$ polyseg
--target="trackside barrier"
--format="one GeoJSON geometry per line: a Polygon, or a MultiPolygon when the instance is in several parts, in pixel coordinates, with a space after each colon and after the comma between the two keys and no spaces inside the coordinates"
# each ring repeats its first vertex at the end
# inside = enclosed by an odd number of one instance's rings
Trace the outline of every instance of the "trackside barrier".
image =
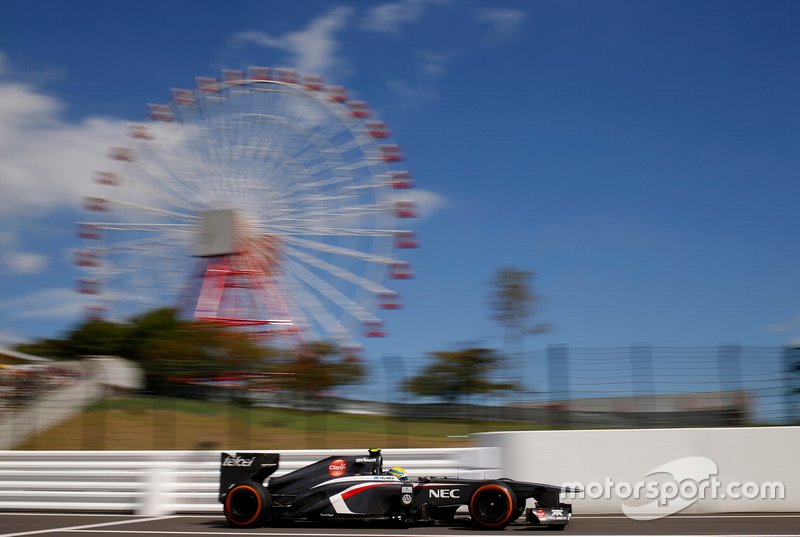
{"type": "MultiPolygon", "coordinates": [[[[217,501],[220,451],[0,451],[0,511],[32,510],[136,513],[150,516],[174,513],[219,513],[222,509],[217,501]]],[[[411,478],[430,476],[500,478],[499,450],[491,447],[449,449],[388,449],[383,451],[385,467],[401,466],[407,469],[411,478]]],[[[311,450],[278,451],[281,455],[280,470],[274,475],[281,475],[331,455],[355,455],[365,453],[365,449],[311,450]]]]}
{"type": "Polygon", "coordinates": [[[576,513],[596,513],[645,512],[658,517],[679,508],[682,513],[779,512],[800,512],[800,474],[798,463],[800,448],[800,427],[762,427],[758,428],[719,428],[535,431],[481,433],[473,436],[477,445],[501,448],[502,474],[510,478],[556,484],[582,482],[586,491],[583,499],[563,499],[572,503],[576,513]],[[657,498],[649,499],[646,488],[639,488],[639,499],[635,493],[638,483],[646,485],[659,482],[657,498]],[[675,484],[681,485],[677,498],[675,484]],[[714,491],[714,482],[721,486],[714,491]]]}

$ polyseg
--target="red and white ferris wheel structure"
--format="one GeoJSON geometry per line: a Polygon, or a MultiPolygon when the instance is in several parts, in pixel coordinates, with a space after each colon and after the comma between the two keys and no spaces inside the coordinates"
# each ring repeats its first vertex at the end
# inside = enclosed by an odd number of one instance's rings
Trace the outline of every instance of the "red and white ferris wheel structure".
{"type": "Polygon", "coordinates": [[[221,79],[198,77],[195,89],[173,89],[169,103],[150,105],[150,121],[130,126],[130,144],[110,149],[111,168],[96,174],[97,193],[84,200],[89,215],[78,226],[84,247],[76,252],[75,263],[86,271],[78,283],[79,292],[98,298],[87,310],[89,317],[122,319],[156,306],[175,306],[186,315],[251,332],[262,337],[288,341],[328,340],[353,348],[359,336],[385,336],[380,310],[400,308],[399,297],[390,282],[412,278],[412,269],[398,254],[418,245],[414,233],[403,224],[416,216],[417,209],[407,192],[413,185],[408,173],[397,167],[404,157],[385,123],[373,119],[366,103],[348,99],[344,87],[325,84],[319,76],[301,76],[293,70],[252,67],[245,71],[225,70],[221,79]]]}

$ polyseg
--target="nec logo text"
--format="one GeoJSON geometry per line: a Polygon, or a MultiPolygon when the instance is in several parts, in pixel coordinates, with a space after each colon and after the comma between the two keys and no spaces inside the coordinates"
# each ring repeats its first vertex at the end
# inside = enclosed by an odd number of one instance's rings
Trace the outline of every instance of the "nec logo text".
{"type": "Polygon", "coordinates": [[[460,489],[437,489],[433,488],[429,490],[429,498],[460,499],[460,489]]]}

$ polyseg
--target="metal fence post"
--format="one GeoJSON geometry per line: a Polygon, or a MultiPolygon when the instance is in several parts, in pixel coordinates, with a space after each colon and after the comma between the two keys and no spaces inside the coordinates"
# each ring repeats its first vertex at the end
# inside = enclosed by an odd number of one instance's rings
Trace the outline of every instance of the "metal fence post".
{"type": "Polygon", "coordinates": [[[549,378],[549,410],[548,417],[551,428],[557,425],[568,428],[571,424],[569,403],[570,393],[569,370],[569,355],[568,346],[564,344],[552,345],[547,347],[548,374],[549,378]]]}
{"type": "MultiPolygon", "coordinates": [[[[717,357],[718,375],[720,395],[722,396],[725,392],[736,392],[736,396],[737,400],[741,397],[745,396],[742,389],[741,364],[741,347],[737,344],[724,344],[719,346],[717,357]]],[[[741,425],[745,418],[738,410],[735,410],[733,415],[725,416],[725,423],[734,426],[741,425]]]]}
{"type": "Polygon", "coordinates": [[[785,394],[784,401],[786,415],[785,420],[788,424],[795,425],[800,425],[800,348],[795,348],[787,347],[783,349],[784,377],[785,380],[783,389],[785,394]]]}
{"type": "Polygon", "coordinates": [[[640,397],[639,404],[634,403],[634,415],[639,417],[634,419],[634,427],[658,426],[657,410],[655,399],[655,390],[653,372],[653,357],[652,346],[648,344],[635,344],[631,346],[630,356],[631,362],[632,390],[634,397],[640,397]]]}

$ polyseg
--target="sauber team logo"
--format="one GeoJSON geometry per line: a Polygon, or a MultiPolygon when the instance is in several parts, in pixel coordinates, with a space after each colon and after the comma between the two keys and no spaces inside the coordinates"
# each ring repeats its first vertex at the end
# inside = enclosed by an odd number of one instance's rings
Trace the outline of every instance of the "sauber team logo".
{"type": "Polygon", "coordinates": [[[328,468],[329,474],[333,477],[339,477],[345,474],[347,470],[347,465],[345,460],[341,459],[332,461],[328,468]]]}
{"type": "Polygon", "coordinates": [[[249,458],[237,456],[233,457],[228,456],[222,464],[223,466],[250,467],[253,463],[256,457],[249,458]]]}

